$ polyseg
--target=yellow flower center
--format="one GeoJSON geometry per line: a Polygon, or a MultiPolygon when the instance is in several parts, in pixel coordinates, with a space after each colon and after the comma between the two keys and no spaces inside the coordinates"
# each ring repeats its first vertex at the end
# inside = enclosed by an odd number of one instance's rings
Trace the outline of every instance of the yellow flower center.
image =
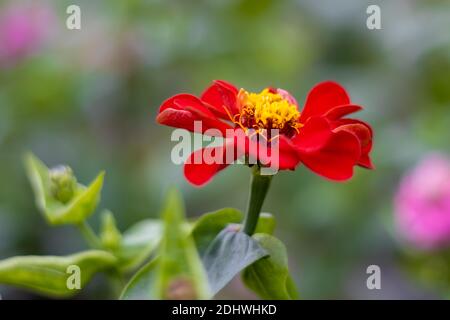
{"type": "Polygon", "coordinates": [[[296,105],[291,103],[286,99],[277,93],[272,93],[268,88],[259,93],[250,93],[242,89],[241,89],[238,95],[238,101],[240,109],[240,113],[236,116],[240,117],[236,123],[245,128],[253,128],[258,132],[264,129],[278,129],[282,133],[290,135],[298,131],[301,125],[298,121],[301,113],[298,110],[296,105]]]}

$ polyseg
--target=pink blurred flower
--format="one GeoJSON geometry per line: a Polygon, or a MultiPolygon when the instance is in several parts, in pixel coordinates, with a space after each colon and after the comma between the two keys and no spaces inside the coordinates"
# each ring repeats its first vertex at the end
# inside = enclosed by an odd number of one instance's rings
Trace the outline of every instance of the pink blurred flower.
{"type": "Polygon", "coordinates": [[[440,154],[433,154],[428,156],[415,168],[404,177],[401,183],[395,199],[396,215],[396,220],[399,231],[403,234],[405,238],[418,247],[424,249],[436,249],[450,245],[450,159],[440,154]]]}
{"type": "Polygon", "coordinates": [[[33,53],[42,43],[47,37],[49,33],[53,19],[53,13],[50,7],[42,4],[38,5],[11,4],[0,8],[0,62],[7,63],[15,62],[20,59],[33,53]]]}

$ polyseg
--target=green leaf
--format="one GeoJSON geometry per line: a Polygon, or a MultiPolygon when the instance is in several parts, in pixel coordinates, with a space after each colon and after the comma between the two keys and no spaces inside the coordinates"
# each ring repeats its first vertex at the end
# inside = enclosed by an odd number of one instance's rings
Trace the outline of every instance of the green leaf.
{"type": "Polygon", "coordinates": [[[31,154],[26,155],[26,165],[28,176],[34,192],[36,204],[38,208],[44,215],[49,223],[54,225],[65,224],[78,224],[82,222],[94,212],[100,199],[100,193],[103,185],[104,175],[102,171],[88,187],[78,184],[73,197],[68,203],[63,203],[54,197],[51,191],[51,182],[49,174],[49,169],[37,158],[31,154]]]}
{"type": "Polygon", "coordinates": [[[179,193],[173,188],[168,194],[162,216],[164,224],[162,240],[158,251],[157,258],[142,268],[130,282],[123,291],[121,299],[205,299],[210,297],[207,279],[188,226],[185,220],[183,204],[179,193]]]}
{"type": "Polygon", "coordinates": [[[119,263],[121,269],[128,270],[135,268],[144,262],[155,250],[160,242],[162,236],[163,228],[161,220],[153,219],[148,219],[139,222],[124,232],[122,236],[122,242],[119,254],[120,261],[119,263]]]}
{"type": "Polygon", "coordinates": [[[155,300],[160,299],[155,290],[157,273],[157,264],[158,260],[154,259],[143,267],[133,276],[124,289],[120,297],[121,300],[155,300]]]}
{"type": "Polygon", "coordinates": [[[289,273],[288,266],[288,261],[286,249],[283,243],[273,236],[266,234],[255,234],[253,237],[270,255],[255,262],[246,268],[242,274],[242,278],[245,285],[257,294],[264,299],[285,300],[298,299],[298,294],[294,283],[289,273]]]}
{"type": "Polygon", "coordinates": [[[198,250],[201,255],[205,252],[206,249],[209,245],[214,239],[227,225],[232,224],[236,224],[241,222],[243,218],[243,214],[239,210],[231,208],[225,208],[212,212],[206,213],[199,218],[194,224],[192,231],[192,235],[195,241],[198,250]]]}
{"type": "Polygon", "coordinates": [[[103,210],[101,217],[101,224],[100,239],[103,247],[114,252],[118,250],[121,246],[122,240],[122,236],[120,232],[117,228],[115,219],[112,213],[107,210],[103,210]]]}
{"type": "Polygon", "coordinates": [[[73,273],[69,267],[74,266],[78,266],[80,271],[80,283],[82,288],[88,283],[94,274],[112,266],[116,263],[116,258],[106,251],[94,250],[84,252],[64,257],[52,256],[20,256],[7,259],[0,261],[0,283],[28,289],[32,291],[51,296],[60,297],[69,296],[79,293],[78,289],[69,289],[67,283],[70,277],[73,273]]]}
{"type": "Polygon", "coordinates": [[[161,251],[159,257],[159,273],[157,285],[159,296],[170,299],[174,298],[178,298],[179,286],[185,294],[184,298],[193,298],[204,299],[209,297],[209,292],[207,278],[193,240],[189,232],[185,219],[184,208],[180,194],[173,188],[168,195],[165,209],[162,214],[164,225],[164,233],[161,245],[161,251]]]}
{"type": "Polygon", "coordinates": [[[207,271],[210,287],[213,295],[223,288],[238,273],[243,269],[257,260],[267,255],[267,253],[255,240],[244,233],[237,230],[236,226],[229,226],[220,233],[209,246],[202,258],[204,266],[207,271]]]}
{"type": "Polygon", "coordinates": [[[259,217],[255,231],[255,233],[264,233],[272,235],[275,229],[276,225],[276,221],[273,215],[269,213],[261,213],[259,217]]]}

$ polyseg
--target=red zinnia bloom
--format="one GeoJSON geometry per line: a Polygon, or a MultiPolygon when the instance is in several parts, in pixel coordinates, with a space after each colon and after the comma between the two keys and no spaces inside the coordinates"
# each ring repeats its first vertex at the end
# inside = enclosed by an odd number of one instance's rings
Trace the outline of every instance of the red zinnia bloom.
{"type": "Polygon", "coordinates": [[[227,140],[219,147],[208,147],[194,152],[185,164],[184,171],[186,179],[194,185],[204,185],[217,173],[229,164],[197,163],[190,161],[200,154],[219,152],[225,155],[228,150],[236,150],[240,138],[245,140],[245,148],[236,151],[236,158],[243,155],[252,156],[249,146],[252,142],[247,132],[253,128],[259,136],[263,130],[278,129],[279,135],[268,140],[272,145],[277,142],[279,150],[278,168],[284,170],[293,170],[301,163],[317,174],[336,181],[343,181],[352,177],[354,165],[358,165],[369,169],[373,168],[369,154],[371,150],[373,133],[371,128],[366,122],[344,117],[363,108],[351,103],[349,95],[343,87],[337,83],[328,81],[317,84],[308,94],[303,109],[300,113],[296,99],[283,89],[267,88],[259,93],[249,93],[243,89],[239,89],[224,80],[215,81],[199,98],[189,94],[178,94],[168,99],[161,105],[157,119],[158,123],[178,128],[194,131],[194,121],[202,121],[202,133],[209,129],[217,129],[224,134],[228,128],[243,133],[231,141],[227,140]]]}

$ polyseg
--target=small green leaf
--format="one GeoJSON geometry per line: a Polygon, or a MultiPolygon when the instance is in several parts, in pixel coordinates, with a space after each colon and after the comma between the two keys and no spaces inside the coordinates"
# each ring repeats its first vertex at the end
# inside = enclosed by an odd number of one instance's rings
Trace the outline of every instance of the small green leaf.
{"type": "Polygon", "coordinates": [[[120,268],[126,270],[130,270],[142,264],[155,250],[160,242],[162,236],[163,228],[161,220],[153,219],[148,219],[139,222],[124,232],[122,236],[122,243],[119,254],[120,260],[120,268]]]}
{"type": "Polygon", "coordinates": [[[264,233],[272,235],[275,229],[276,225],[276,221],[273,215],[269,213],[261,213],[259,217],[255,231],[255,233],[264,233]]]}
{"type": "Polygon", "coordinates": [[[117,228],[115,219],[112,213],[107,210],[103,210],[101,217],[101,224],[100,239],[103,247],[114,252],[118,250],[121,246],[122,236],[120,232],[117,228]]]}
{"type": "Polygon", "coordinates": [[[130,282],[123,291],[121,299],[205,299],[210,296],[207,279],[188,226],[185,220],[183,204],[179,193],[173,188],[168,194],[162,216],[164,224],[163,230],[163,234],[157,256],[153,261],[143,267],[130,282]]]}
{"type": "Polygon", "coordinates": [[[268,254],[255,240],[244,233],[236,230],[236,226],[230,226],[225,229],[214,239],[205,252],[202,258],[204,266],[207,271],[210,287],[213,294],[215,294],[220,290],[237,274],[244,268],[268,254]]]}
{"type": "Polygon", "coordinates": [[[264,299],[285,300],[298,299],[298,296],[295,285],[289,273],[288,266],[288,261],[286,249],[282,242],[271,235],[265,234],[256,234],[252,236],[270,255],[255,262],[246,268],[242,274],[242,278],[245,285],[257,294],[264,299]]]}
{"type": "Polygon", "coordinates": [[[102,219],[100,237],[102,247],[112,252],[119,259],[118,268],[122,271],[128,271],[133,269],[142,264],[154,251],[160,242],[162,235],[162,224],[160,220],[152,219],[143,220],[126,230],[123,236],[117,228],[113,214],[109,210],[102,211],[102,219]]]}
{"type": "Polygon", "coordinates": [[[87,284],[95,273],[106,269],[112,266],[116,263],[116,258],[106,251],[94,250],[84,252],[64,257],[52,256],[20,256],[7,259],[0,261],[0,283],[11,285],[28,289],[32,291],[51,296],[60,297],[69,296],[79,293],[78,289],[69,289],[67,283],[72,273],[69,267],[74,266],[79,267],[81,289],[87,284]]]}
{"type": "Polygon", "coordinates": [[[229,224],[236,224],[241,222],[243,218],[243,214],[239,210],[231,208],[225,208],[212,212],[206,213],[199,218],[194,224],[192,231],[192,235],[195,241],[198,250],[201,255],[205,252],[206,249],[209,245],[220,232],[222,230],[229,224]]]}
{"type": "Polygon", "coordinates": [[[35,200],[38,208],[44,215],[49,223],[54,225],[65,224],[78,224],[82,222],[94,212],[100,199],[100,193],[103,185],[104,175],[102,171],[91,184],[87,187],[77,183],[72,199],[67,202],[61,202],[52,191],[52,188],[49,170],[41,161],[32,154],[26,155],[26,164],[28,176],[35,194],[35,200]]]}

